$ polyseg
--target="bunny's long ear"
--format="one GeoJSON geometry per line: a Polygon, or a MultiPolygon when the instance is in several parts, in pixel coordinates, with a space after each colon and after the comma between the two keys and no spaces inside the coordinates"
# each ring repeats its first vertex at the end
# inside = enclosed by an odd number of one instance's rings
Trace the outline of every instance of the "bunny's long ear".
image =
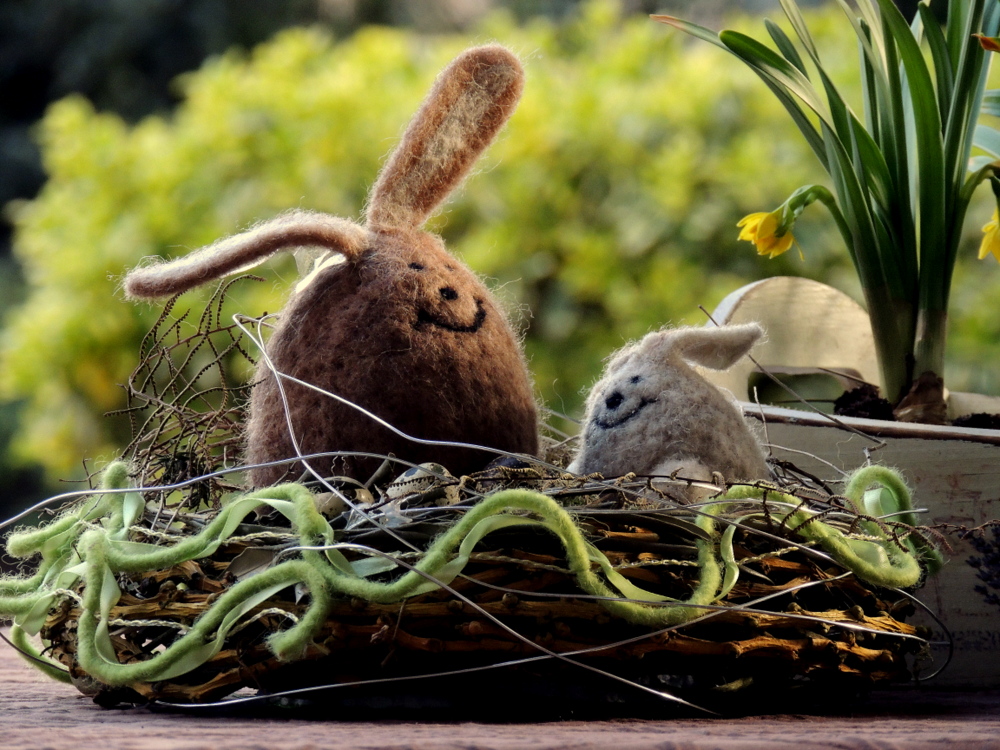
{"type": "Polygon", "coordinates": [[[517,58],[509,50],[497,45],[488,45],[468,50],[454,60],[439,76],[426,100],[409,125],[400,144],[389,159],[372,191],[367,212],[367,223],[372,226],[418,228],[466,175],[475,161],[493,139],[515,109],[523,87],[523,70],[517,58]]]}
{"type": "Polygon", "coordinates": [[[362,227],[347,220],[323,214],[304,211],[293,211],[266,222],[246,232],[226,238],[174,261],[136,268],[127,275],[124,282],[124,289],[127,296],[134,299],[148,299],[173,295],[222,277],[246,271],[260,264],[280,250],[291,247],[320,246],[339,252],[349,259],[356,257],[366,246],[368,232],[362,227]]]}
{"type": "Polygon", "coordinates": [[[725,370],[732,366],[743,356],[748,353],[765,331],[756,323],[716,327],[693,327],[663,330],[650,335],[642,344],[644,352],[660,359],[679,358],[694,364],[717,370],[725,370]]]}

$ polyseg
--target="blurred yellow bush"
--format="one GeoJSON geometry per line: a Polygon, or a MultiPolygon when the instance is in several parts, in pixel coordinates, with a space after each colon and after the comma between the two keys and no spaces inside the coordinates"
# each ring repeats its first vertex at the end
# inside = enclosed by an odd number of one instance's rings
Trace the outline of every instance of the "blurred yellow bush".
{"type": "MultiPolygon", "coordinates": [[[[52,475],[68,475],[87,457],[110,459],[129,441],[126,423],[101,417],[124,403],[122,384],[136,364],[139,342],[162,308],[125,303],[116,287],[122,274],[145,256],[175,256],[293,206],[357,218],[377,170],[438,70],[463,47],[493,38],[523,55],[528,76],[526,94],[508,129],[432,227],[475,269],[494,280],[526,333],[526,345],[542,399],[557,410],[575,411],[605,356],[624,342],[665,323],[703,323],[698,304],[710,308],[725,294],[750,279],[790,271],[828,278],[844,260],[833,231],[818,221],[797,231],[810,256],[804,265],[793,254],[766,265],[737,243],[736,220],[753,209],[779,203],[792,189],[819,174],[787,117],[751,74],[706,45],[695,44],[643,17],[619,18],[616,3],[594,0],[567,23],[537,20],[520,28],[504,13],[490,18],[473,34],[429,37],[387,28],[367,28],[340,42],[318,29],[287,30],[248,57],[229,53],[180,80],[185,99],[170,118],[151,117],[132,127],[74,97],[53,105],[39,129],[49,180],[39,198],[16,208],[16,253],[26,269],[30,297],[9,319],[0,344],[0,397],[27,401],[14,450],[22,457],[43,463],[52,475]]],[[[262,269],[268,283],[237,285],[226,308],[252,315],[278,309],[295,278],[292,263],[281,259],[262,269]]],[[[811,19],[820,46],[833,26],[825,21],[834,8],[811,19]]],[[[209,291],[185,295],[179,307],[204,305],[209,291]]],[[[729,26],[747,27],[748,19],[730,19],[729,26]]]]}

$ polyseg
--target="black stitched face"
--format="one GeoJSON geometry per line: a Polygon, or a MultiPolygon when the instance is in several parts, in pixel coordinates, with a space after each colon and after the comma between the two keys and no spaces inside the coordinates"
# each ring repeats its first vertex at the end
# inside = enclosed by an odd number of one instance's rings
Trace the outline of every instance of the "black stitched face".
{"type": "Polygon", "coordinates": [[[411,262],[408,267],[417,271],[417,316],[413,327],[420,329],[428,325],[456,333],[476,333],[483,325],[487,317],[487,312],[483,298],[468,293],[468,283],[463,284],[463,270],[451,264],[436,265],[411,262]]]}
{"type": "MultiPolygon", "coordinates": [[[[637,374],[626,377],[620,370],[609,379],[603,400],[595,410],[591,421],[594,427],[606,430],[616,428],[635,418],[644,408],[657,401],[656,394],[647,387],[640,385],[645,378],[637,374]]],[[[631,362],[622,363],[622,369],[630,369],[635,372],[635,364],[631,362]]]]}
{"type": "Polygon", "coordinates": [[[428,324],[447,330],[460,333],[475,333],[481,328],[487,316],[487,312],[483,304],[482,300],[476,299],[476,312],[472,323],[468,325],[457,324],[433,315],[423,308],[418,311],[418,319],[415,327],[419,328],[421,325],[428,324]]]}
{"type": "Polygon", "coordinates": [[[616,414],[609,417],[596,417],[593,422],[599,427],[603,429],[611,429],[616,428],[636,417],[643,409],[652,404],[657,402],[657,398],[641,398],[634,407],[620,414],[616,414]]]}
{"type": "Polygon", "coordinates": [[[488,293],[471,272],[447,253],[436,238],[419,232],[399,234],[400,242],[395,245],[401,265],[396,282],[405,289],[402,299],[413,308],[412,327],[417,330],[430,330],[430,326],[455,333],[476,333],[485,323],[489,312],[488,293]]]}

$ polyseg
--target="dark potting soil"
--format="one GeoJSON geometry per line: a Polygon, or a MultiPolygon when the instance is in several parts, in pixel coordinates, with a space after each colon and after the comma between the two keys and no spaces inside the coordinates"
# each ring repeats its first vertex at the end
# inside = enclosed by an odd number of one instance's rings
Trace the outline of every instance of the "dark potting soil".
{"type": "Polygon", "coordinates": [[[992,429],[1000,429],[1000,414],[978,413],[960,416],[951,423],[955,426],[971,428],[992,429]]]}
{"type": "MultiPolygon", "coordinates": [[[[896,421],[891,403],[880,396],[878,388],[870,384],[866,384],[845,392],[834,402],[834,415],[889,421],[896,421]]],[[[976,413],[961,416],[950,423],[954,426],[968,428],[989,429],[1000,429],[1000,414],[976,413]]]]}
{"type": "Polygon", "coordinates": [[[880,396],[878,388],[870,384],[865,384],[844,393],[834,401],[834,414],[838,416],[844,416],[889,421],[895,421],[892,404],[880,396]]]}

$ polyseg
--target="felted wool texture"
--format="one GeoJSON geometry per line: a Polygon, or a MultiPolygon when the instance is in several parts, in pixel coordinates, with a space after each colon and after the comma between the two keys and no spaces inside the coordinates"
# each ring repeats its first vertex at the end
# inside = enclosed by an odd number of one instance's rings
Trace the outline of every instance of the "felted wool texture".
{"type": "MultiPolygon", "coordinates": [[[[175,293],[223,275],[247,270],[277,250],[311,244],[343,255],[344,263],[330,263],[330,253],[315,255],[321,261],[294,291],[266,348],[275,369],[354,402],[408,434],[423,439],[477,444],[511,452],[537,453],[537,416],[532,385],[517,337],[490,293],[470,270],[446,252],[439,238],[419,230],[426,219],[462,179],[516,107],[523,85],[523,72],[517,58],[503,47],[489,45],[466,51],[442,72],[372,189],[364,228],[344,219],[297,211],[173,262],[134,270],[125,280],[126,293],[132,297],[155,297],[175,293]]],[[[480,450],[423,446],[396,435],[356,410],[314,390],[283,380],[288,411],[273,373],[263,361],[252,393],[246,435],[246,459],[251,465],[295,457],[289,422],[303,454],[336,451],[388,454],[416,463],[434,460],[458,475],[483,467],[493,455],[480,450]]],[[[320,473],[367,479],[378,465],[379,459],[318,460],[310,465],[320,473]]],[[[300,475],[302,465],[252,469],[250,479],[255,488],[300,475]]]]}
{"type": "Polygon", "coordinates": [[[355,258],[365,246],[367,235],[363,228],[348,220],[316,212],[293,210],[238,235],[226,238],[169,263],[156,263],[135,269],[126,276],[123,286],[127,297],[131,299],[151,299],[180,293],[223,276],[245,272],[256,266],[277,252],[290,246],[313,246],[329,248],[349,258],[355,258]]]}
{"type": "MultiPolygon", "coordinates": [[[[619,476],[632,472],[642,475],[668,476],[675,471],[684,478],[709,480],[716,471],[729,481],[763,479],[770,476],[761,445],[734,402],[696,372],[688,362],[716,369],[727,369],[749,350],[764,331],[755,323],[737,326],[665,329],[650,334],[612,356],[601,378],[589,394],[580,449],[569,469],[577,473],[598,472],[606,476],[619,476]]],[[[698,496],[695,491],[687,491],[688,500],[698,496]]]]}
{"type": "MultiPolygon", "coordinates": [[[[532,386],[515,334],[491,294],[469,269],[447,253],[438,237],[414,230],[382,229],[371,232],[370,247],[356,264],[342,264],[325,270],[289,302],[266,348],[276,368],[363,406],[407,434],[426,439],[472,443],[531,455],[537,451],[537,418],[532,386]]],[[[481,451],[418,445],[395,434],[334,399],[286,380],[282,383],[289,402],[291,421],[303,453],[337,450],[389,453],[416,463],[434,460],[458,475],[482,468],[491,456],[481,451]]],[[[247,461],[252,464],[295,455],[275,378],[263,365],[252,394],[247,436],[247,461]]],[[[378,461],[347,458],[311,462],[322,473],[366,478],[378,467],[378,461]]],[[[251,480],[256,487],[300,474],[302,466],[255,469],[251,480]]]]}
{"type": "Polygon", "coordinates": [[[498,45],[487,45],[469,50],[460,55],[439,75],[426,99],[406,130],[401,142],[388,161],[372,190],[367,220],[370,225],[392,227],[420,227],[441,201],[462,181],[478,158],[516,108],[523,88],[523,71],[517,58],[508,50],[498,45]]]}

